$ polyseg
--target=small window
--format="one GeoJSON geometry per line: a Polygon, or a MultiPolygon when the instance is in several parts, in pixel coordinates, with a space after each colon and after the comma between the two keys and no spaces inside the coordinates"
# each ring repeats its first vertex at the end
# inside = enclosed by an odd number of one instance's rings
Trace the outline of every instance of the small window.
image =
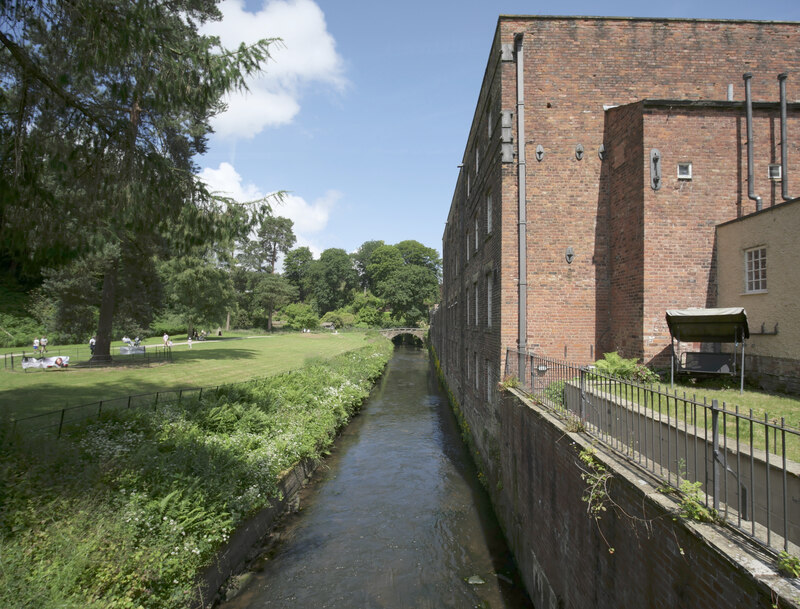
{"type": "Polygon", "coordinates": [[[474,367],[475,371],[474,380],[474,384],[476,391],[479,390],[479,369],[478,356],[477,352],[474,352],[474,367]]]}
{"type": "Polygon", "coordinates": [[[768,175],[769,179],[774,180],[782,180],[782,169],[781,165],[777,164],[770,164],[768,167],[768,175]]]}
{"type": "Polygon", "coordinates": [[[467,231],[466,236],[466,261],[469,262],[470,256],[470,249],[471,245],[470,240],[470,235],[469,231],[467,231]]]}
{"type": "Polygon", "coordinates": [[[480,153],[479,148],[476,147],[475,152],[475,174],[477,175],[479,171],[480,159],[480,153]]]}
{"type": "Polygon", "coordinates": [[[486,207],[487,229],[487,234],[490,234],[492,231],[492,197],[491,193],[487,193],[486,200],[486,207]]]}
{"type": "Polygon", "coordinates": [[[478,250],[479,246],[479,221],[477,215],[474,218],[474,242],[475,240],[474,246],[476,251],[478,250]]]}
{"type": "Polygon", "coordinates": [[[492,309],[493,287],[493,279],[491,273],[486,275],[487,283],[487,327],[492,327],[492,309]]]}
{"type": "Polygon", "coordinates": [[[469,325],[470,321],[470,297],[469,288],[467,288],[466,291],[466,324],[469,325]]]}
{"type": "Polygon", "coordinates": [[[677,164],[677,175],[678,179],[687,180],[692,180],[692,162],[682,162],[677,164]]]}
{"type": "Polygon", "coordinates": [[[749,293],[766,292],[767,286],[766,247],[759,247],[745,251],[745,292],[749,293]]]}
{"type": "Polygon", "coordinates": [[[476,282],[473,286],[475,306],[475,310],[474,325],[477,326],[479,322],[479,299],[478,286],[476,282]]]}

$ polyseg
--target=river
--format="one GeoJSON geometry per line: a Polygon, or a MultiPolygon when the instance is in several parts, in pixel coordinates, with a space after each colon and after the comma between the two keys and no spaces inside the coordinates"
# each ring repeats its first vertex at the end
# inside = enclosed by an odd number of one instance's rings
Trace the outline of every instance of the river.
{"type": "Polygon", "coordinates": [[[402,609],[413,608],[531,608],[486,494],[459,434],[459,428],[423,349],[398,346],[386,372],[359,415],[355,417],[337,441],[335,449],[300,495],[300,510],[282,520],[273,536],[275,542],[268,554],[258,561],[252,577],[236,597],[220,606],[227,609],[258,608],[402,609]]]}

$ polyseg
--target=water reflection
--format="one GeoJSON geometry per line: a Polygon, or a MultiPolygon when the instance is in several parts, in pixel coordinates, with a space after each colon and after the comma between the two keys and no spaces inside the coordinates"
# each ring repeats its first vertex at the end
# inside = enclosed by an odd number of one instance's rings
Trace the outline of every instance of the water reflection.
{"type": "Polygon", "coordinates": [[[385,608],[470,607],[515,608],[532,607],[523,591],[498,526],[458,432],[457,425],[434,376],[424,350],[398,346],[382,380],[362,412],[343,433],[333,454],[301,495],[301,512],[285,519],[276,533],[280,540],[250,584],[235,599],[221,606],[228,608],[385,608]]]}

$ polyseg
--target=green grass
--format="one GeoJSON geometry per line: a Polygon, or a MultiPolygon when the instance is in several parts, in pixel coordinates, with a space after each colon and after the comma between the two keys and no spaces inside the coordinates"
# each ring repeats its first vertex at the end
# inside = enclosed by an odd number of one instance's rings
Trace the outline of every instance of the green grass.
{"type": "MultiPolygon", "coordinates": [[[[652,390],[663,392],[671,397],[662,396],[661,401],[655,396],[656,404],[651,404],[649,396],[647,406],[653,409],[656,414],[660,411],[663,417],[676,417],[700,428],[711,428],[711,415],[705,416],[702,408],[697,408],[696,415],[689,404],[684,414],[683,399],[711,406],[716,399],[719,407],[733,413],[738,405],[738,415],[748,416],[751,409],[753,418],[763,423],[765,419],[771,423],[780,425],[782,417],[786,426],[800,431],[800,399],[786,394],[777,394],[748,389],[740,393],[738,388],[719,387],[690,384],[675,384],[674,390],[668,383],[651,385],[652,390]],[[675,393],[678,397],[678,408],[676,413],[675,393]]],[[[626,392],[624,388],[601,384],[598,389],[618,394],[621,398],[644,405],[644,393],[626,392]]],[[[800,463],[800,436],[793,434],[786,434],[787,458],[800,463]]],[[[763,450],[767,445],[763,425],[755,424],[754,429],[753,446],[763,450]]],[[[737,428],[736,418],[732,416],[725,416],[725,434],[730,442],[736,440],[737,428]]],[[[750,440],[750,425],[746,420],[738,423],[739,441],[746,445],[750,440]]],[[[780,450],[780,434],[773,431],[769,438],[770,452],[774,453],[776,444],[780,450]]]]}
{"type": "MultiPolygon", "coordinates": [[[[274,374],[302,367],[308,357],[330,357],[366,344],[366,334],[355,332],[335,334],[322,333],[316,334],[289,333],[234,340],[248,333],[225,333],[224,340],[195,341],[191,350],[184,343],[173,346],[173,361],[145,367],[79,368],[27,371],[0,367],[0,418],[11,417],[19,418],[106,399],[194,387],[210,387],[274,374]]],[[[49,351],[82,349],[84,345],[56,346],[49,351]]],[[[186,336],[172,337],[176,343],[185,341],[186,336]]],[[[160,344],[160,340],[150,339],[145,344],[160,344]]],[[[83,358],[89,359],[87,346],[83,358]]]]}
{"type": "MultiPolygon", "coordinates": [[[[39,609],[185,609],[198,597],[197,575],[214,562],[230,535],[251,516],[273,503],[278,494],[278,481],[289,468],[304,460],[317,460],[329,450],[337,432],[361,406],[392,353],[392,344],[384,339],[364,341],[364,335],[311,337],[294,335],[295,343],[283,345],[299,359],[311,356],[312,361],[299,370],[234,385],[172,403],[160,402],[156,408],[115,411],[65,427],[60,439],[12,434],[0,426],[0,607],[35,607],[39,609]],[[321,357],[323,350],[358,340],[365,346],[330,358],[321,357]]],[[[269,343],[273,339],[254,339],[235,343],[269,343]]],[[[263,354],[252,361],[264,363],[268,358],[263,354]]]]}

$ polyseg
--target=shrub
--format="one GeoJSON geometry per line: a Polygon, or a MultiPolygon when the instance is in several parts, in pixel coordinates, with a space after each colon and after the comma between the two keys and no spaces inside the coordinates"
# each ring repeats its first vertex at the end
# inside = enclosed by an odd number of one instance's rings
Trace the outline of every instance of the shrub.
{"type": "Polygon", "coordinates": [[[649,384],[659,380],[657,375],[647,367],[637,362],[636,358],[627,359],[622,357],[616,352],[605,353],[603,359],[596,361],[595,366],[598,371],[606,375],[615,377],[620,379],[649,384]]]}

